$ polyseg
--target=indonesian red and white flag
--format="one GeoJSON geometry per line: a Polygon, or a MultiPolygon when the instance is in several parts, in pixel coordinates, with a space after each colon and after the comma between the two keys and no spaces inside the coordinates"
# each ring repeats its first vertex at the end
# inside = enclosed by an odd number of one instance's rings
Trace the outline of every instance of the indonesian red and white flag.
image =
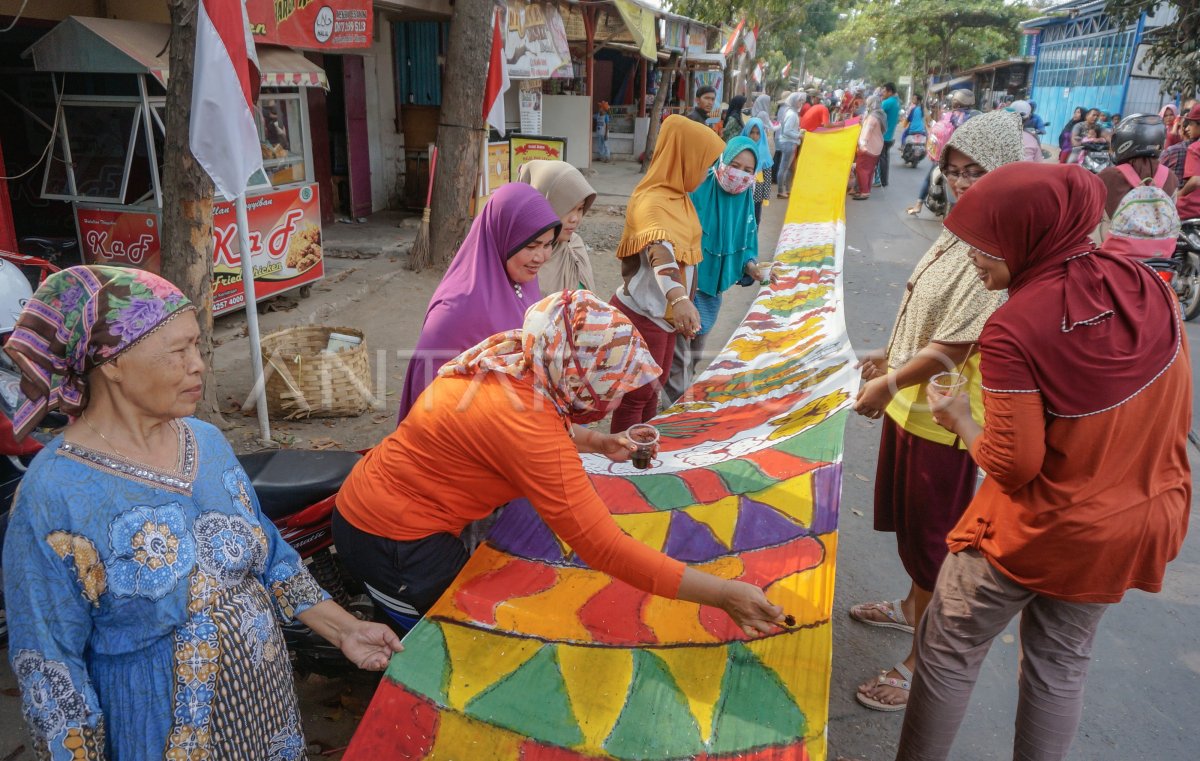
{"type": "Polygon", "coordinates": [[[727,58],[733,51],[738,38],[745,23],[745,19],[743,18],[731,34],[729,39],[722,50],[722,55],[727,58]]]}
{"type": "Polygon", "coordinates": [[[193,155],[213,181],[218,191],[229,200],[244,194],[250,177],[262,168],[261,148],[254,113],[260,82],[260,73],[243,0],[200,0],[197,5],[196,34],[192,104],[190,116],[190,147],[193,155]]]}
{"type": "Polygon", "coordinates": [[[748,55],[752,58],[756,56],[756,51],[758,28],[756,25],[754,28],[747,31],[742,40],[748,55]]]}
{"type": "Polygon", "coordinates": [[[495,128],[503,136],[506,131],[506,117],[504,101],[504,94],[510,87],[510,81],[505,53],[504,15],[502,10],[497,8],[494,12],[492,46],[483,102],[483,113],[486,123],[495,128]]]}
{"type": "Polygon", "coordinates": [[[788,62],[784,67],[781,72],[781,76],[786,77],[790,71],[791,67],[791,62],[788,62]]]}

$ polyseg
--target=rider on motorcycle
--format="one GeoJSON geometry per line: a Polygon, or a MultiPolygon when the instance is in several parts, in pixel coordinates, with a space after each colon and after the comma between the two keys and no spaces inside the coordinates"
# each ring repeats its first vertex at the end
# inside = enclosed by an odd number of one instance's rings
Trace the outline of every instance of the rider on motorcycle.
{"type": "Polygon", "coordinates": [[[1105,248],[1141,259],[1160,257],[1169,258],[1173,253],[1180,230],[1179,217],[1171,201],[1178,184],[1174,174],[1158,161],[1167,136],[1163,119],[1156,115],[1133,114],[1119,122],[1110,139],[1113,165],[1096,174],[1107,188],[1104,219],[1101,226],[1105,248]]]}

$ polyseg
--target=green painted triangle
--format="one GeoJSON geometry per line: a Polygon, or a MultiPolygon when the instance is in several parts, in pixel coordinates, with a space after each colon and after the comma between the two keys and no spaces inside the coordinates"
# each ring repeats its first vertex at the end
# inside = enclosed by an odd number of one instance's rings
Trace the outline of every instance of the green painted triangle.
{"type": "Polygon", "coordinates": [[[702,752],[704,748],[696,721],[665,664],[650,652],[645,650],[635,650],[633,680],[625,708],[604,745],[605,750],[617,758],[675,758],[692,756],[702,752]]]}
{"type": "Polygon", "coordinates": [[[762,490],[778,484],[779,480],[764,473],[748,460],[734,459],[710,465],[709,469],[717,473],[729,489],[731,494],[744,494],[762,490]]]}
{"type": "Polygon", "coordinates": [[[403,685],[413,692],[424,696],[443,706],[448,704],[446,689],[448,678],[448,659],[444,637],[439,622],[424,618],[403,639],[404,650],[392,657],[385,677],[403,685]]]}
{"type": "Polygon", "coordinates": [[[514,672],[486,689],[467,704],[465,713],[484,722],[509,729],[517,733],[539,741],[563,747],[570,747],[581,743],[584,739],[570,706],[553,645],[546,645],[514,672]]]}
{"type": "Polygon", "coordinates": [[[679,477],[671,474],[655,474],[657,475],[638,476],[632,480],[635,485],[642,493],[656,510],[671,510],[690,506],[696,503],[695,497],[679,477]]]}
{"type": "Polygon", "coordinates": [[[792,742],[805,734],[807,722],[803,714],[786,688],[772,671],[766,667],[740,643],[732,643],[729,647],[729,658],[723,685],[723,691],[716,713],[714,733],[710,751],[716,754],[742,751],[750,748],[792,742]]]}
{"type": "Polygon", "coordinates": [[[821,423],[810,428],[777,444],[774,448],[789,454],[818,462],[833,462],[842,455],[845,423],[850,410],[841,410],[821,423]]]}

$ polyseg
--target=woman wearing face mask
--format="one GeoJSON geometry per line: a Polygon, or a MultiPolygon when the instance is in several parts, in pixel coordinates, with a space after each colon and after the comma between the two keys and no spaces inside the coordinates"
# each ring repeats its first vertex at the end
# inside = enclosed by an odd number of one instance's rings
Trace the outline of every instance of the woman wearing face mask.
{"type": "Polygon", "coordinates": [[[595,279],[587,248],[577,230],[596,197],[596,192],[577,169],[566,161],[536,160],[522,164],[517,180],[532,186],[547,199],[562,223],[562,228],[550,258],[538,272],[538,283],[543,294],[579,289],[595,291],[595,279]]]}
{"type": "Polygon", "coordinates": [[[733,138],[705,181],[691,196],[703,230],[702,241],[703,258],[697,267],[697,287],[695,301],[702,322],[696,337],[689,339],[677,334],[669,381],[665,389],[667,400],[673,403],[691,385],[696,362],[701,358],[708,334],[716,320],[721,304],[721,294],[736,283],[747,285],[758,282],[761,275],[755,260],[758,252],[758,228],[754,216],[752,189],[757,159],[756,144],[748,137],[733,138]]]}
{"type": "MultiPolygon", "coordinates": [[[[625,226],[617,251],[623,282],[610,302],[627,316],[646,342],[654,360],[663,371],[660,383],[666,384],[673,358],[676,332],[692,339],[700,330],[700,316],[692,300],[696,288],[695,267],[702,259],[701,226],[689,194],[700,186],[725,146],[712,130],[675,114],[664,121],[652,161],[643,180],[636,187],[627,206],[625,226]]],[[[658,412],[659,389],[647,383],[624,396],[612,419],[611,431],[620,433],[633,424],[646,422],[658,412]]]]}
{"type": "Polygon", "coordinates": [[[418,404],[404,423],[358,463],[337,495],[332,532],[349,570],[382,595],[422,615],[451,583],[468,557],[458,537],[467,523],[490,514],[495,503],[525,496],[550,528],[589,566],[653,594],[720,607],[749,635],[774,632],[783,615],[755,585],[705,574],[646,546],[620,530],[581,464],[579,452],[601,452],[616,461],[626,461],[635,447],[623,436],[608,436],[578,427],[579,422],[597,419],[623,395],[658,378],[659,368],[633,325],[622,313],[585,290],[552,294],[531,307],[521,329],[493,336],[446,364],[426,393],[434,405],[418,404]]]}
{"type": "MultiPolygon", "coordinates": [[[[899,557],[912,582],[905,598],[858,604],[850,609],[850,617],[866,625],[912,632],[929,602],[939,570],[947,554],[946,535],[962,514],[974,493],[977,469],[962,441],[936,423],[925,401],[925,388],[935,373],[957,372],[967,379],[961,394],[969,398],[976,417],[982,418],[982,401],[977,344],[985,322],[1003,301],[1001,293],[986,290],[967,256],[968,247],[945,230],[918,264],[910,278],[887,349],[867,356],[860,364],[864,383],[854,407],[861,416],[884,420],[875,486],[874,529],[895,533],[899,557]]],[[[957,128],[940,157],[941,169],[956,197],[962,197],[980,177],[1002,165],[1022,161],[1021,117],[1012,111],[995,111],[973,117],[957,128]]],[[[858,687],[856,698],[861,704],[879,711],[902,711],[907,703],[915,654],[911,646],[906,657],[858,687]]]]}
{"type": "Polygon", "coordinates": [[[551,205],[531,185],[511,183],[497,190],[473,222],[471,229],[431,299],[413,357],[409,360],[400,405],[398,423],[402,422],[444,363],[490,335],[519,327],[528,308],[540,298],[537,280],[539,269],[548,260],[562,224],[551,205]]]}
{"type": "Polygon", "coordinates": [[[757,117],[749,120],[743,129],[742,136],[750,139],[755,145],[755,150],[757,157],[757,172],[755,176],[755,182],[752,192],[755,220],[756,224],[761,223],[762,206],[769,202],[773,177],[773,157],[766,138],[767,132],[766,123],[757,117]]]}

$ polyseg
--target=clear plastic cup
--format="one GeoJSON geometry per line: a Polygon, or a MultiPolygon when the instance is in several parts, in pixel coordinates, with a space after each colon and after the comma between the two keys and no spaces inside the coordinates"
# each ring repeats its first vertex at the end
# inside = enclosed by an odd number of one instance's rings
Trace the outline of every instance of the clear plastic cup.
{"type": "Polygon", "coordinates": [[[760,284],[767,285],[771,282],[771,272],[776,263],[775,261],[758,263],[758,267],[760,274],[760,284]]]}
{"type": "Polygon", "coordinates": [[[945,397],[950,398],[958,396],[965,388],[968,380],[966,376],[961,373],[955,372],[942,372],[935,375],[930,379],[929,384],[937,393],[945,397]]]}
{"type": "Polygon", "coordinates": [[[631,462],[635,468],[644,470],[650,467],[660,436],[658,429],[648,424],[635,424],[626,431],[626,435],[637,448],[631,458],[631,462]]]}

